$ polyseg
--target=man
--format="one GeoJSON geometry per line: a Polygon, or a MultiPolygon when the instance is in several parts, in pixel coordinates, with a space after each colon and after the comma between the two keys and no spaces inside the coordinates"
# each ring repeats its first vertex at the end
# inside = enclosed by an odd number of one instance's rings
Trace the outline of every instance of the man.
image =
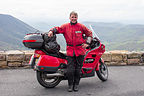
{"type": "Polygon", "coordinates": [[[91,42],[92,36],[92,32],[86,27],[84,25],[77,22],[78,16],[79,15],[75,12],[73,10],[70,14],[69,20],[70,18],[70,23],[68,23],[64,24],[59,27],[55,27],[50,30],[48,34],[49,37],[53,36],[53,34],[59,34],[59,33],[63,34],[66,40],[67,46],[67,57],[68,55],[67,59],[68,63],[67,70],[68,86],[69,85],[68,91],[71,92],[74,90],[74,91],[78,91],[78,87],[80,79],[81,69],[83,64],[84,56],[86,52],[85,51],[86,47],[88,47],[91,42]],[[83,35],[84,34],[85,34],[87,38],[87,40],[84,40],[83,35]],[[73,62],[76,61],[76,63],[73,62]]]}

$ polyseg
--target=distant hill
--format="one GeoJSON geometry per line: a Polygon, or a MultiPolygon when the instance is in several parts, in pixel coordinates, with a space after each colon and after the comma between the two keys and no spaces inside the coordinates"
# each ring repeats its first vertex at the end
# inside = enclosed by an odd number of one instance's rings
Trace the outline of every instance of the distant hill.
{"type": "MultiPolygon", "coordinates": [[[[100,38],[103,44],[104,43],[106,46],[106,50],[121,50],[138,51],[144,51],[144,25],[136,24],[128,24],[114,23],[98,22],[81,22],[88,27],[90,26],[88,25],[92,25],[93,28],[96,33],[100,38]]],[[[44,26],[41,26],[41,22],[39,23],[37,23],[38,28],[43,29],[43,30],[46,29],[53,27],[51,26],[50,25],[52,25],[53,24],[47,23],[43,24],[44,26]],[[45,25],[49,25],[47,26],[45,25]]],[[[62,42],[64,41],[63,37],[58,35],[58,37],[57,41],[62,45],[62,49],[65,49],[65,43],[62,42]]],[[[59,26],[60,24],[59,23],[55,24],[55,25],[59,26]]]]}
{"type": "Polygon", "coordinates": [[[141,50],[141,51],[143,50],[144,52],[144,25],[134,24],[129,24],[129,25],[117,23],[112,23],[96,22],[83,22],[87,25],[90,25],[91,24],[94,30],[99,36],[102,41],[106,46],[107,50],[127,50],[132,51],[137,50],[137,51],[141,50]]]}
{"type": "MultiPolygon", "coordinates": [[[[127,50],[131,51],[138,50],[144,51],[144,25],[134,24],[128,24],[114,23],[96,22],[82,22],[87,26],[91,24],[94,30],[100,38],[103,44],[104,43],[106,46],[106,50],[127,50]]],[[[19,49],[25,49],[25,48],[22,43],[23,38],[25,35],[25,34],[34,32],[38,31],[36,29],[32,27],[20,20],[12,16],[8,15],[0,14],[0,50],[19,49]]],[[[39,27],[35,27],[41,30],[45,30],[47,32],[50,28],[54,26],[54,25],[46,22],[41,23],[43,22],[38,23],[38,22],[34,24],[39,27]]],[[[57,38],[58,43],[61,45],[61,50],[65,50],[65,41],[63,37],[64,36],[58,35],[57,38]]],[[[61,24],[57,23],[59,24],[54,24],[59,26],[61,24]]]]}
{"type": "Polygon", "coordinates": [[[0,14],[0,50],[4,50],[15,49],[20,49],[24,48],[22,44],[23,36],[24,38],[25,34],[32,32],[34,32],[37,30],[33,28],[20,20],[12,16],[8,15],[0,14]]]}

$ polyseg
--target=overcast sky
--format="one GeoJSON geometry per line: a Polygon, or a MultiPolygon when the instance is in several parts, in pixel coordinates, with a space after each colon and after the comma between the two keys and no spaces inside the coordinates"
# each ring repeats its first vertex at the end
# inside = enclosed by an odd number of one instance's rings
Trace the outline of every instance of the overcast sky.
{"type": "Polygon", "coordinates": [[[139,23],[144,24],[144,0],[1,0],[0,3],[0,14],[8,14],[20,19],[21,20],[26,22],[37,21],[56,20],[63,20],[68,21],[69,15],[70,12],[74,10],[74,11],[78,12],[80,21],[95,21],[102,22],[106,21],[111,22],[122,22],[139,23]]]}

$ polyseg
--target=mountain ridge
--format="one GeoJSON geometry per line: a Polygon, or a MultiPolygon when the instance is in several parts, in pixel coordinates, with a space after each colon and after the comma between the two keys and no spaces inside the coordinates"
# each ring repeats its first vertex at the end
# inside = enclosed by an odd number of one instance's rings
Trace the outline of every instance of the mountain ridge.
{"type": "Polygon", "coordinates": [[[0,34],[1,34],[0,38],[1,36],[0,41],[1,41],[0,45],[4,47],[2,47],[0,48],[4,50],[13,49],[21,49],[23,47],[22,42],[21,44],[23,38],[25,35],[26,34],[31,32],[35,32],[36,30],[36,29],[32,27],[20,20],[10,15],[0,14],[0,34]]]}
{"type": "MultiPolygon", "coordinates": [[[[127,50],[131,51],[138,50],[142,50],[143,52],[144,45],[143,47],[144,41],[144,34],[143,29],[144,31],[144,25],[140,24],[118,24],[120,25],[118,26],[115,25],[119,25],[117,24],[114,25],[116,26],[111,26],[109,25],[109,27],[102,26],[100,27],[93,23],[93,27],[94,29],[99,35],[102,39],[103,43],[104,41],[107,47],[107,50],[127,50]]],[[[86,23],[87,26],[90,23],[86,23]]],[[[108,23],[110,24],[112,23],[108,23]]]]}
{"type": "MultiPolygon", "coordinates": [[[[144,51],[144,34],[143,29],[144,31],[144,25],[140,24],[124,24],[117,22],[94,22],[86,21],[81,23],[87,26],[91,24],[94,30],[100,38],[103,44],[104,43],[106,46],[106,50],[125,50],[134,51],[132,50],[144,51]]],[[[37,31],[38,30],[32,27],[20,20],[10,15],[8,15],[0,14],[0,38],[0,50],[19,49],[27,49],[23,46],[22,41],[24,36],[28,33],[33,33],[37,31]]],[[[63,37],[64,36],[58,35],[57,38],[58,43],[61,45],[61,49],[64,50],[66,49],[66,44],[62,42],[64,42],[65,41],[63,37]]],[[[36,23],[36,26],[37,24],[38,28],[43,29],[48,31],[48,27],[49,25],[49,28],[53,26],[52,24],[45,22],[44,23],[45,27],[40,21],[40,23],[36,23]],[[45,24],[49,24],[47,25],[45,25],[45,24]]],[[[56,23],[55,25],[57,25],[56,23]]],[[[59,26],[59,23],[58,24],[59,26]]]]}

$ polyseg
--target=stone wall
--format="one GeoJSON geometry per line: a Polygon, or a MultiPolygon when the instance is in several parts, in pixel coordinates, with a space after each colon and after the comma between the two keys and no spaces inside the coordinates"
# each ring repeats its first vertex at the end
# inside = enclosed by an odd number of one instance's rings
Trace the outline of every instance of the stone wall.
{"type": "MultiPolygon", "coordinates": [[[[144,65],[144,52],[137,52],[121,51],[108,51],[110,52],[105,52],[102,56],[102,57],[107,65],[112,65],[116,66],[117,64],[117,66],[124,65],[144,65]]],[[[0,68],[8,68],[23,67],[29,68],[29,63],[28,65],[31,56],[33,53],[33,51],[25,51],[15,50],[11,50],[9,51],[0,51],[0,68]]]]}
{"type": "Polygon", "coordinates": [[[142,52],[133,52],[125,51],[121,51],[115,50],[117,51],[113,51],[105,52],[102,56],[102,57],[107,65],[116,65],[114,66],[119,65],[119,66],[122,65],[144,65],[144,52],[140,51],[142,52]]]}
{"type": "Polygon", "coordinates": [[[27,68],[28,67],[29,69],[29,63],[28,65],[31,55],[32,57],[33,51],[25,51],[15,50],[11,50],[9,51],[0,51],[0,68],[11,68],[22,67],[26,67],[27,68]]]}

